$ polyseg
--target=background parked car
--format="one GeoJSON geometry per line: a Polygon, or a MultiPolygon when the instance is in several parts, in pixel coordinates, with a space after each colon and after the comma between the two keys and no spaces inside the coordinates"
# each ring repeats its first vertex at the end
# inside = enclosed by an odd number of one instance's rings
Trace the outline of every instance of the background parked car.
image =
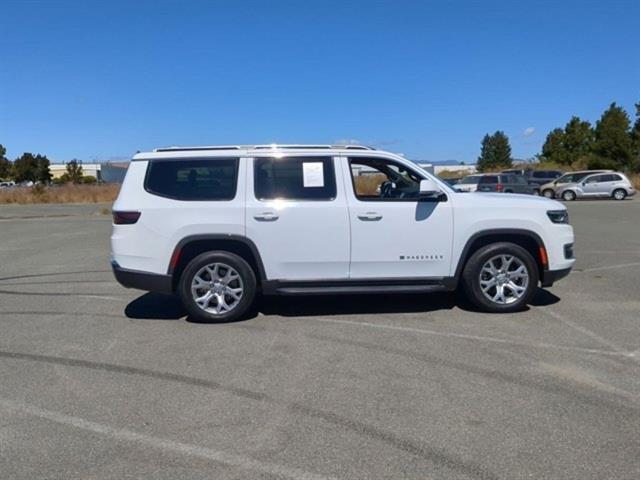
{"type": "Polygon", "coordinates": [[[557,190],[567,184],[579,182],[584,178],[589,175],[597,173],[602,173],[611,172],[611,170],[586,170],[584,171],[578,171],[565,173],[565,174],[553,181],[542,185],[540,188],[541,194],[548,198],[555,198],[557,190]]]}
{"type": "Polygon", "coordinates": [[[459,181],[453,188],[459,191],[468,191],[513,193],[532,194],[536,194],[535,186],[529,184],[526,178],[520,175],[509,175],[500,173],[492,174],[481,174],[468,176],[459,181]]]}
{"type": "Polygon", "coordinates": [[[541,186],[554,180],[562,176],[563,172],[558,170],[543,170],[521,169],[511,169],[501,172],[508,174],[523,175],[529,183],[533,185],[537,194],[541,194],[541,186]]]}
{"type": "Polygon", "coordinates": [[[445,179],[441,179],[450,186],[452,186],[452,187],[458,183],[461,179],[462,178],[443,178],[445,179]]]}
{"type": "Polygon", "coordinates": [[[613,198],[617,200],[623,200],[628,196],[634,195],[636,191],[629,179],[623,174],[616,171],[611,173],[602,173],[585,176],[581,181],[564,185],[557,192],[557,196],[566,201],[574,200],[577,198],[599,198],[606,197],[613,198]]]}

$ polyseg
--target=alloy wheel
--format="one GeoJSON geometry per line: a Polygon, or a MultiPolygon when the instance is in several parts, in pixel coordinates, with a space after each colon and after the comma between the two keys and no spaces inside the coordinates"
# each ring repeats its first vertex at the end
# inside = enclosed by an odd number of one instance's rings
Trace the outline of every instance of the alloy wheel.
{"type": "Polygon", "coordinates": [[[212,263],[203,267],[197,271],[192,280],[191,285],[191,294],[198,307],[206,312],[213,314],[221,314],[229,312],[238,306],[243,295],[244,289],[244,285],[241,277],[237,271],[229,265],[222,263],[212,263]]]}
{"type": "Polygon", "coordinates": [[[529,273],[526,266],[522,260],[516,256],[507,254],[493,256],[484,264],[480,272],[479,279],[481,290],[484,296],[492,302],[503,305],[510,304],[516,302],[526,294],[529,283],[529,273]]]}

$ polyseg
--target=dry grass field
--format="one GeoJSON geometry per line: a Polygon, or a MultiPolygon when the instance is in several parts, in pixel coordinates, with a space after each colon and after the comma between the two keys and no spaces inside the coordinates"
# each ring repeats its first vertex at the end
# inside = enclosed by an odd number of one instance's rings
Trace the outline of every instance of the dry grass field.
{"type": "Polygon", "coordinates": [[[118,194],[119,188],[119,184],[84,185],[80,185],[66,184],[68,185],[45,187],[41,186],[29,187],[20,187],[4,189],[0,190],[0,204],[29,204],[52,203],[92,203],[113,202],[118,194]]]}

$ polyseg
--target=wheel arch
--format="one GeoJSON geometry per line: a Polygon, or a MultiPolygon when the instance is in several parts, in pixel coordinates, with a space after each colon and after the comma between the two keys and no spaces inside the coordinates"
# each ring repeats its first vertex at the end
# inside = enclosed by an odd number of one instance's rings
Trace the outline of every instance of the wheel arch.
{"type": "Polygon", "coordinates": [[[471,255],[479,249],[489,244],[501,242],[509,242],[520,246],[529,252],[534,259],[538,268],[540,278],[542,278],[544,271],[548,269],[548,262],[546,248],[542,239],[536,232],[524,229],[487,229],[475,233],[468,239],[461,253],[455,273],[456,284],[461,277],[463,270],[471,255]]]}
{"type": "Polygon", "coordinates": [[[182,273],[190,261],[198,255],[209,251],[218,250],[225,251],[236,254],[245,260],[251,267],[255,273],[259,287],[266,278],[266,275],[261,257],[257,248],[253,241],[241,235],[207,234],[199,234],[185,237],[178,242],[173,251],[167,272],[172,278],[172,287],[175,292],[182,273]]]}

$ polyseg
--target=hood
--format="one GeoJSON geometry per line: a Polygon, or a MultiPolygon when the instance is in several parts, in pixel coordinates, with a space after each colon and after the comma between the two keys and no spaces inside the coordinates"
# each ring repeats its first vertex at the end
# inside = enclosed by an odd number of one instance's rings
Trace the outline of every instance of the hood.
{"type": "Polygon", "coordinates": [[[461,194],[456,196],[456,202],[459,199],[470,202],[474,204],[488,208],[494,207],[495,208],[511,207],[526,208],[539,208],[549,210],[564,210],[567,208],[562,203],[542,196],[538,196],[522,194],[514,194],[475,192],[470,192],[461,194]]]}

